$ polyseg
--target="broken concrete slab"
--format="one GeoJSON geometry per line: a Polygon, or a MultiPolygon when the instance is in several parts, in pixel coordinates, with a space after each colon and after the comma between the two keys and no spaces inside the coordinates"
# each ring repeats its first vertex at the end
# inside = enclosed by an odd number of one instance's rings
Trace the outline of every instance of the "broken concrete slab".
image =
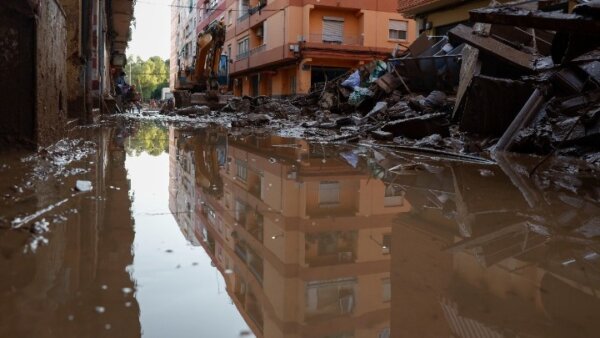
{"type": "Polygon", "coordinates": [[[479,50],[476,48],[469,45],[464,47],[462,52],[463,58],[461,65],[459,85],[457,92],[455,105],[453,111],[452,119],[454,120],[461,115],[463,106],[463,99],[465,95],[473,77],[474,76],[479,74],[481,70],[481,62],[479,59],[479,50]]]}
{"type": "Polygon", "coordinates": [[[600,34],[600,21],[583,15],[557,12],[546,12],[513,7],[501,6],[499,7],[489,7],[476,9],[469,11],[470,20],[474,22],[478,22],[507,25],[521,27],[526,27],[544,29],[555,31],[561,31],[578,32],[586,34],[600,34]]]}
{"type": "Polygon", "coordinates": [[[502,79],[482,75],[478,75],[473,78],[467,94],[460,122],[460,130],[481,135],[492,136],[499,136],[503,134],[533,91],[532,86],[521,81],[502,79]]]}
{"type": "Polygon", "coordinates": [[[473,29],[464,25],[459,25],[448,32],[448,34],[452,39],[467,43],[479,49],[481,53],[491,56],[516,67],[522,71],[528,73],[532,73],[536,70],[535,63],[537,59],[535,56],[521,51],[504,44],[501,42],[491,37],[480,36],[473,33],[473,29]]]}
{"type": "Polygon", "coordinates": [[[449,126],[450,124],[445,114],[439,113],[432,114],[428,114],[412,118],[393,121],[388,123],[381,129],[384,131],[392,133],[395,136],[402,136],[414,139],[419,139],[434,134],[439,134],[443,136],[449,136],[449,126]]]}

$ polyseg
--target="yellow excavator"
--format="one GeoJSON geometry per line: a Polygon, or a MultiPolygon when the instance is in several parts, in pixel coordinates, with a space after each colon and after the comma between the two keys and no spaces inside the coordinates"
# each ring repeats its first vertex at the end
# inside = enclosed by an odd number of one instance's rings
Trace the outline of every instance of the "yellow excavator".
{"type": "Polygon", "coordinates": [[[206,105],[212,108],[219,108],[226,104],[227,99],[231,95],[223,95],[222,90],[227,87],[228,56],[222,54],[226,31],[225,23],[216,20],[205,29],[197,35],[197,44],[194,67],[186,69],[179,69],[175,79],[175,89],[173,93],[176,107],[181,108],[193,105],[206,105]]]}

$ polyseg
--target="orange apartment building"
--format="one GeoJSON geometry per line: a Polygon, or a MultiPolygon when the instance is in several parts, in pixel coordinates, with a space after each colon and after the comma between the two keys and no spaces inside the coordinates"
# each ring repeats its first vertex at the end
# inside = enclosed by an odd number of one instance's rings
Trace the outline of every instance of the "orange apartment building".
{"type": "Polygon", "coordinates": [[[393,0],[343,0],[199,0],[198,32],[215,20],[221,20],[227,24],[227,34],[223,52],[230,57],[229,83],[235,95],[261,95],[284,96],[308,93],[313,84],[337,77],[352,68],[376,59],[384,59],[398,46],[406,46],[417,37],[414,21],[405,19],[397,10],[397,2],[393,0]]]}

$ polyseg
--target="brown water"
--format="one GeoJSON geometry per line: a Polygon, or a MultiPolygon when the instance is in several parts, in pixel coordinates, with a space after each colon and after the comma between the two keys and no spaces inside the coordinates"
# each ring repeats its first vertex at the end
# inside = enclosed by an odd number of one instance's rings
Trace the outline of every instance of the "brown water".
{"type": "Polygon", "coordinates": [[[559,159],[551,159],[531,177],[526,174],[534,162],[526,158],[498,157],[498,164],[470,163],[429,158],[370,145],[326,145],[298,139],[227,132],[221,128],[189,128],[150,122],[128,124],[108,124],[96,130],[82,130],[84,141],[69,141],[38,155],[12,154],[0,158],[0,337],[138,337],[309,337],[313,338],[391,337],[598,337],[600,330],[600,181],[594,171],[583,169],[559,159]],[[83,193],[73,190],[76,180],[90,180],[94,189],[83,193]]]}

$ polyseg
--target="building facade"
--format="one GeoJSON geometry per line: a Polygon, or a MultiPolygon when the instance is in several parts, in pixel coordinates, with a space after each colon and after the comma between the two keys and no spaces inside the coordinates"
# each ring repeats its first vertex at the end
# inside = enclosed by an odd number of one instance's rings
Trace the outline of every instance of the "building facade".
{"type": "Polygon", "coordinates": [[[386,58],[397,45],[407,45],[417,36],[414,23],[397,13],[397,3],[392,0],[359,1],[309,0],[199,0],[198,5],[198,32],[215,20],[221,20],[227,24],[227,34],[223,52],[229,56],[229,84],[235,95],[261,95],[284,96],[308,93],[313,85],[340,76],[350,69],[373,60],[386,58]]]}
{"type": "Polygon", "coordinates": [[[196,49],[197,31],[196,33],[198,6],[203,6],[196,0],[173,0],[171,7],[171,42],[170,83],[170,87],[173,91],[175,84],[175,79],[179,71],[184,71],[188,70],[194,66],[196,49]]]}
{"type": "MultiPolygon", "coordinates": [[[[469,0],[465,1],[457,0],[398,0],[398,11],[405,16],[415,20],[419,34],[425,32],[426,34],[439,36],[444,35],[451,29],[459,24],[469,24],[469,11],[478,8],[487,7],[491,1],[483,0],[469,0]]],[[[502,3],[507,1],[498,1],[502,3]]]]}
{"type": "Polygon", "coordinates": [[[6,104],[6,113],[0,115],[0,136],[4,138],[22,140],[26,143],[38,146],[46,146],[62,138],[69,124],[90,123],[100,112],[109,110],[104,100],[112,94],[112,75],[125,64],[125,52],[130,36],[130,26],[133,16],[134,2],[130,0],[53,0],[49,1],[33,0],[8,0],[0,3],[0,46],[3,51],[0,73],[4,79],[0,85],[0,101],[6,104]]]}

